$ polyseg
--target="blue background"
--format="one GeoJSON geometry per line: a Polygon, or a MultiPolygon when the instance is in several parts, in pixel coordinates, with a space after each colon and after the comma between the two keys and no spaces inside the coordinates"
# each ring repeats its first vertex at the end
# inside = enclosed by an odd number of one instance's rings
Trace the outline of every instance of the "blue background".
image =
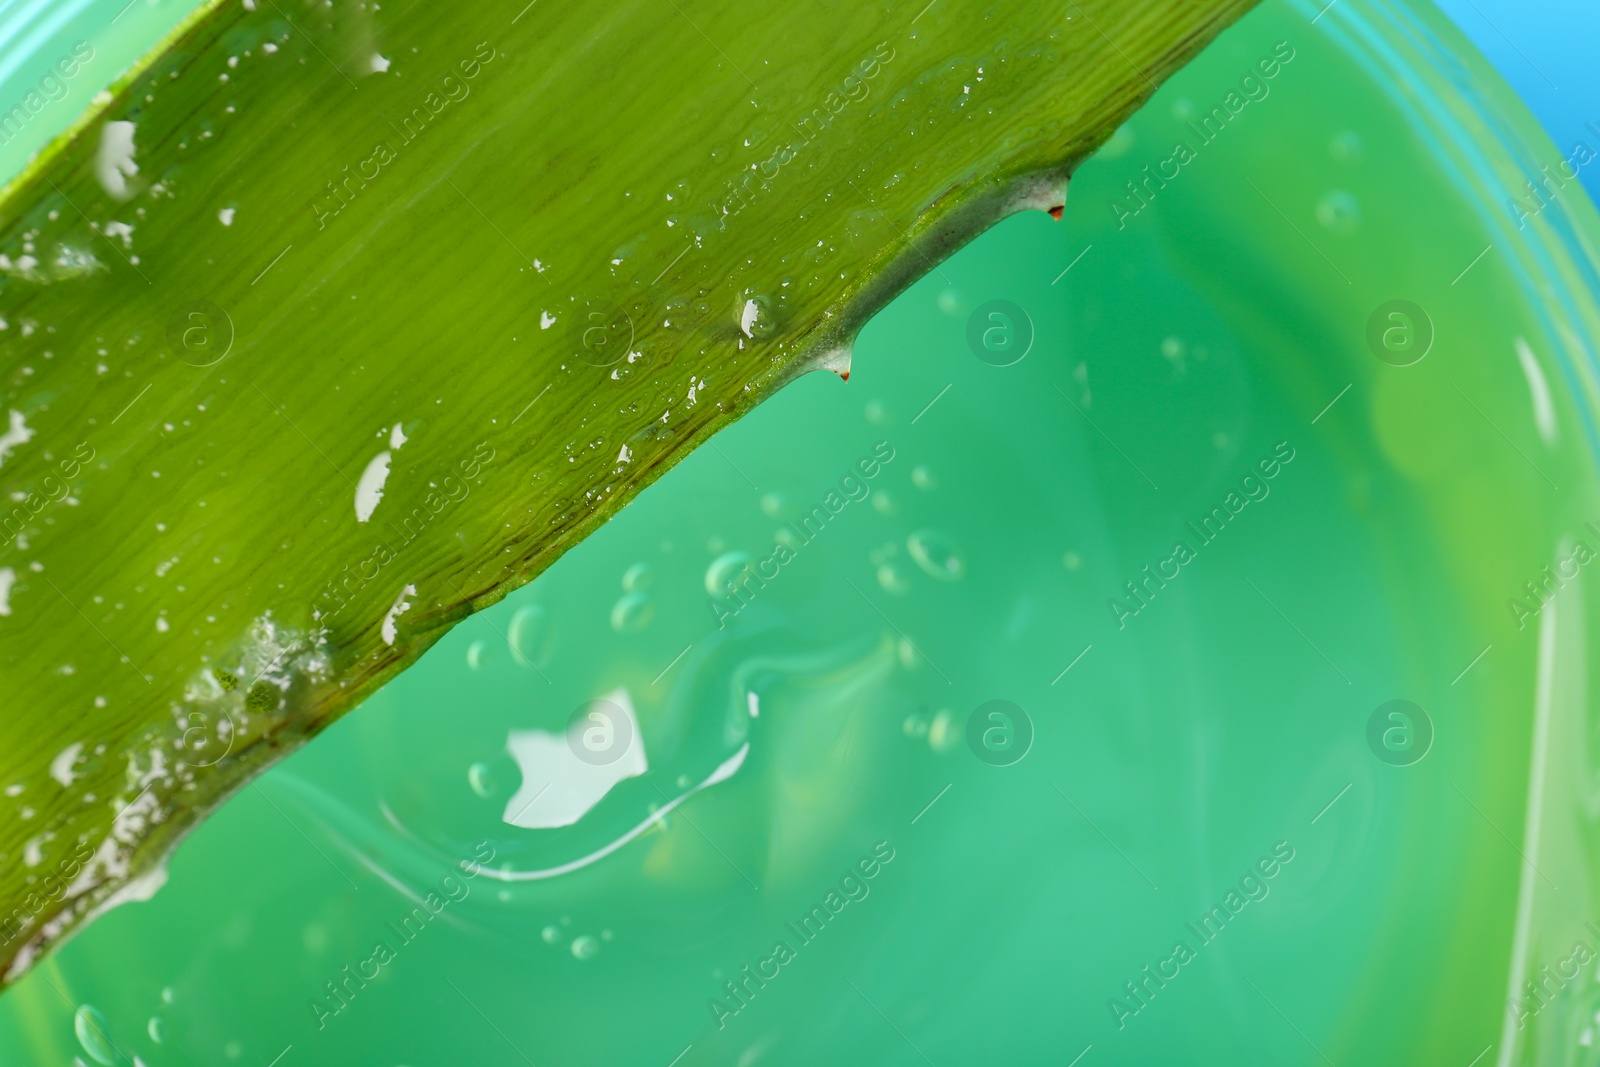
{"type": "MultiPolygon", "coordinates": [[[[1456,23],[1526,103],[1564,154],[1580,139],[1600,152],[1600,135],[1584,127],[1587,121],[1600,130],[1600,0],[1435,0],[1439,7],[1456,23]]],[[[1600,166],[1580,169],[1580,179],[1592,200],[1600,204],[1600,166]]]]}

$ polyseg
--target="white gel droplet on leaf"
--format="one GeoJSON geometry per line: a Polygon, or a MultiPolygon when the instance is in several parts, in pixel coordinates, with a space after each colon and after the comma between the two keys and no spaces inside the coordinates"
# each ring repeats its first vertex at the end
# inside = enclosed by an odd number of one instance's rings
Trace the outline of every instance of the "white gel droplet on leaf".
{"type": "Polygon", "coordinates": [[[135,123],[127,121],[109,121],[103,127],[95,164],[96,177],[107,194],[120,201],[128,199],[131,194],[127,180],[139,172],[133,160],[136,151],[134,141],[135,123]]]}

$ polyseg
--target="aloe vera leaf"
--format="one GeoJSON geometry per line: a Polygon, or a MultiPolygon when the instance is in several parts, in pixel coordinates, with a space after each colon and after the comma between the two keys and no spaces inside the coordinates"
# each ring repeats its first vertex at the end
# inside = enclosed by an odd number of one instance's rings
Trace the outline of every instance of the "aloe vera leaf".
{"type": "Polygon", "coordinates": [[[850,339],[877,309],[952,250],[1010,212],[1059,205],[1070,173],[1160,82],[1251,5],[1242,0],[977,6],[956,2],[750,10],[665,0],[589,5],[484,2],[463,10],[415,3],[398,11],[250,0],[208,4],[4,191],[0,347],[7,376],[0,473],[9,496],[0,663],[9,696],[0,778],[8,793],[0,897],[8,981],[99,910],[159,886],[164,858],[202,815],[414,660],[455,622],[529,580],[694,447],[797,375],[824,367],[848,376],[850,339]]]}

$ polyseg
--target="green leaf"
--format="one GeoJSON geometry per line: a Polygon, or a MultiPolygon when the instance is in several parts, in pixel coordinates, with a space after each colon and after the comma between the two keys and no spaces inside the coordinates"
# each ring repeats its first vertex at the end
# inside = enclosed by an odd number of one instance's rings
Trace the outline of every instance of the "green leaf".
{"type": "Polygon", "coordinates": [[[158,886],[164,858],[204,813],[404,668],[457,621],[537,574],[695,446],[799,374],[824,367],[847,377],[851,339],[873,313],[952,250],[1009,213],[1061,204],[1068,175],[1165,78],[1250,5],[1246,0],[1043,3],[736,7],[691,0],[354,7],[263,0],[209,5],[7,190],[4,206],[0,348],[6,381],[0,477],[9,495],[0,660],[7,699],[0,784],[7,788],[0,901],[9,980],[98,909],[158,886]]]}

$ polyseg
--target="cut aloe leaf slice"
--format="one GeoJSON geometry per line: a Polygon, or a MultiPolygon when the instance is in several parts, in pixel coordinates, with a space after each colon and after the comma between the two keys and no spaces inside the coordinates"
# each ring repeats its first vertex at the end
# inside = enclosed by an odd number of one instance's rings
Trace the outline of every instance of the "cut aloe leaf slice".
{"type": "Polygon", "coordinates": [[[649,0],[594,9],[528,2],[373,10],[269,1],[207,5],[5,191],[0,344],[7,376],[0,468],[11,499],[0,591],[1,670],[10,698],[0,775],[9,795],[0,896],[11,979],[99,908],[151,890],[163,858],[206,811],[402,669],[458,621],[531,578],[695,446],[800,373],[825,367],[847,376],[852,337],[874,312],[947,253],[1010,212],[1058,207],[1070,171],[1169,75],[1250,5],[1232,0],[1138,3],[883,6],[747,11],[649,0]]]}

